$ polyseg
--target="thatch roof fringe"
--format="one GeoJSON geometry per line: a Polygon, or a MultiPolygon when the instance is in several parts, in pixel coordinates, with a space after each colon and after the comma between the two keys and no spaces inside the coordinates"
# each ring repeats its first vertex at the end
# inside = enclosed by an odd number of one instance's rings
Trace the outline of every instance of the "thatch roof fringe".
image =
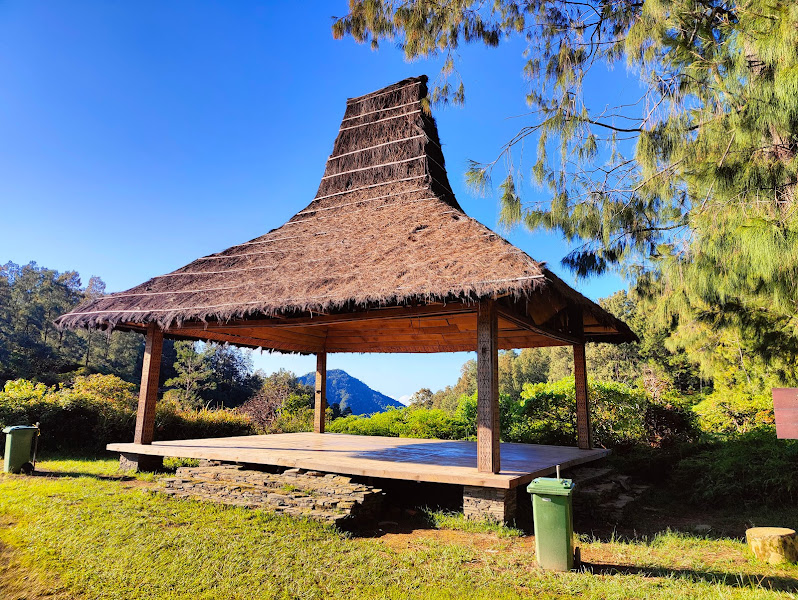
{"type": "Polygon", "coordinates": [[[257,238],[198,259],[176,271],[154,277],[128,291],[93,299],[57,320],[61,327],[129,327],[154,322],[165,328],[187,322],[308,314],[424,303],[472,303],[486,297],[532,298],[541,293],[568,299],[618,331],[628,331],[623,324],[553,276],[545,267],[464,213],[451,190],[435,121],[426,109],[426,77],[410,78],[378,91],[348,100],[345,113],[314,200],[284,225],[257,238]]]}

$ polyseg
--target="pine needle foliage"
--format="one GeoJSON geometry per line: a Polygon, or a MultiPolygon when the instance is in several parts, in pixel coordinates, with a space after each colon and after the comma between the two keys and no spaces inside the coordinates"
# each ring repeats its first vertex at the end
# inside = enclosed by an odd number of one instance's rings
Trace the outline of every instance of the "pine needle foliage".
{"type": "Polygon", "coordinates": [[[794,372],[798,353],[798,321],[794,318],[798,296],[798,227],[796,188],[798,177],[798,4],[788,0],[413,0],[350,0],[348,14],[334,22],[333,33],[377,46],[381,40],[395,40],[409,59],[446,55],[445,65],[433,94],[433,101],[465,101],[465,91],[452,59],[461,43],[479,43],[492,47],[521,36],[528,44],[523,71],[531,83],[526,98],[531,110],[528,123],[489,162],[472,162],[466,179],[477,188],[489,185],[492,172],[513,164],[512,153],[526,139],[537,141],[537,156],[529,169],[534,180],[551,190],[546,200],[525,199],[516,173],[508,167],[501,186],[502,223],[559,232],[575,247],[562,261],[581,277],[618,269],[636,282],[639,292],[656,300],[656,310],[665,322],[676,321],[682,329],[675,342],[705,349],[721,329],[745,341],[745,348],[765,362],[776,360],[777,379],[794,372]],[[582,88],[593,67],[612,68],[625,64],[639,78],[644,91],[636,102],[596,108],[582,88]],[[456,95],[449,80],[459,80],[456,95]]]}

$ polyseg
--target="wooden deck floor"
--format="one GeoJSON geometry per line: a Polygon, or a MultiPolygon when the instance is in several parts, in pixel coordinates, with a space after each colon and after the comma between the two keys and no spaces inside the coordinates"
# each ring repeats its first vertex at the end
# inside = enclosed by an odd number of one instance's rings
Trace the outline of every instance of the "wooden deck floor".
{"type": "Polygon", "coordinates": [[[513,488],[554,472],[558,463],[562,469],[602,458],[611,452],[603,449],[583,450],[571,447],[508,443],[501,443],[501,470],[499,474],[479,473],[476,468],[476,442],[451,441],[338,434],[290,433],[265,435],[155,442],[150,445],[115,443],[107,446],[108,450],[125,453],[204,459],[301,468],[341,474],[498,488],[513,488]]]}

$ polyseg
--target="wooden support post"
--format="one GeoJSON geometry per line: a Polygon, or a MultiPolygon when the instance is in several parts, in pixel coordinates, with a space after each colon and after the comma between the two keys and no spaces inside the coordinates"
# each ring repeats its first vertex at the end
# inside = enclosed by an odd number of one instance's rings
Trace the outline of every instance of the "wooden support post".
{"type": "Polygon", "coordinates": [[[585,348],[584,344],[577,344],[573,345],[574,363],[576,408],[577,434],[577,444],[580,449],[590,449],[593,447],[592,442],[592,435],[588,397],[588,391],[586,367],[585,348]]]}
{"type": "Polygon", "coordinates": [[[314,433],[324,433],[325,429],[325,421],[327,404],[326,395],[326,378],[327,374],[326,363],[326,352],[319,352],[317,355],[317,363],[315,383],[315,398],[314,433]]]}
{"type": "Polygon", "coordinates": [[[153,440],[156,407],[163,342],[163,332],[155,323],[150,323],[147,329],[138,407],[134,439],[134,443],[141,444],[151,444],[153,440]]]}
{"type": "MultiPolygon", "coordinates": [[[[147,328],[138,406],[134,438],[134,443],[146,445],[153,443],[154,427],[157,397],[163,342],[163,331],[155,324],[149,324],[147,328]]],[[[163,457],[142,454],[122,453],[120,457],[120,468],[125,471],[156,471],[162,468],[163,457]]]]}
{"type": "Polygon", "coordinates": [[[498,315],[495,301],[490,299],[480,301],[478,311],[477,330],[477,471],[492,473],[500,473],[500,432],[498,386],[498,315]]]}

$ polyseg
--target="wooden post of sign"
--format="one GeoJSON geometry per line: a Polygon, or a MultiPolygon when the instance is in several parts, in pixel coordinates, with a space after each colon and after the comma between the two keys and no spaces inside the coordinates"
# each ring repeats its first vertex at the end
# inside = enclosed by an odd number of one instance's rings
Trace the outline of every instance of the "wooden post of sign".
{"type": "Polygon", "coordinates": [[[498,380],[498,320],[496,304],[493,299],[486,299],[479,302],[477,324],[477,467],[479,472],[500,473],[500,434],[498,380]]]}
{"type": "MultiPolygon", "coordinates": [[[[149,445],[153,442],[156,406],[163,344],[163,332],[155,323],[150,323],[147,328],[138,406],[134,437],[134,444],[149,445]]],[[[122,454],[120,461],[120,467],[125,470],[156,470],[162,466],[162,457],[140,454],[122,454]]]]}
{"type": "Polygon", "coordinates": [[[327,374],[326,363],[326,352],[319,352],[317,355],[317,363],[315,383],[315,400],[314,423],[314,433],[324,433],[325,429],[325,421],[327,404],[326,395],[326,378],[327,374]]]}
{"type": "Polygon", "coordinates": [[[574,364],[576,407],[577,439],[577,444],[580,449],[592,449],[592,433],[590,419],[586,365],[585,348],[584,344],[576,344],[573,346],[574,364]]]}

